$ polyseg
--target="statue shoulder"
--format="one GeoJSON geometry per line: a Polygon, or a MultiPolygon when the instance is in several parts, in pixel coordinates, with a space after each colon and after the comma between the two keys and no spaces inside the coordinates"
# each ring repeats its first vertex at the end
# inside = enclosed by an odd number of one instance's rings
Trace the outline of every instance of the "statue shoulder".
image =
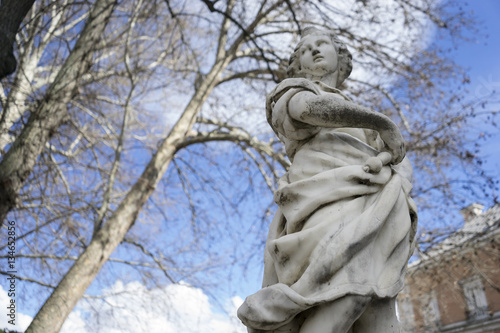
{"type": "Polygon", "coordinates": [[[313,82],[307,79],[303,78],[288,78],[279,83],[267,96],[267,99],[275,102],[285,93],[291,89],[307,90],[320,95],[320,88],[313,82]]]}
{"type": "MultiPolygon", "coordinates": [[[[267,95],[266,100],[266,112],[268,121],[271,125],[272,110],[276,102],[288,92],[293,91],[297,92],[304,91],[309,91],[319,95],[320,93],[320,88],[311,81],[304,78],[289,78],[282,81],[267,95]]],[[[296,93],[288,94],[286,98],[291,98],[296,93]]]]}

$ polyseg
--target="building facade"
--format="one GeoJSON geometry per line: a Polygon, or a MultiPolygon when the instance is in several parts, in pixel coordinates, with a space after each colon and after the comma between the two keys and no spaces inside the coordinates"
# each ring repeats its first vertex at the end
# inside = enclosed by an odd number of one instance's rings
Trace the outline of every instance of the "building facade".
{"type": "Polygon", "coordinates": [[[461,229],[440,243],[419,260],[410,264],[406,277],[405,288],[398,297],[398,310],[403,332],[439,332],[500,333],[500,203],[483,213],[482,206],[474,204],[461,211],[465,219],[465,224],[461,229]]]}

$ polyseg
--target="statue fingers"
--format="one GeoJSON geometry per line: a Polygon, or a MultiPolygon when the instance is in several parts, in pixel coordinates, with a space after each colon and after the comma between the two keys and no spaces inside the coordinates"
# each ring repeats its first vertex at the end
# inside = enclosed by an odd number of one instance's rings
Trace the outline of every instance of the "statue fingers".
{"type": "Polygon", "coordinates": [[[369,158],[368,158],[363,167],[363,169],[365,172],[374,173],[379,173],[383,166],[383,163],[381,159],[377,157],[371,157],[369,158]]]}

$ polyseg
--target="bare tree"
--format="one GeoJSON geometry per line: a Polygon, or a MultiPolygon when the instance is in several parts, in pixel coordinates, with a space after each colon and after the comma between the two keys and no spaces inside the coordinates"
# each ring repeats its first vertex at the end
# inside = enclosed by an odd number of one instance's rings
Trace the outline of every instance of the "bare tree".
{"type": "MultiPolygon", "coordinates": [[[[75,93],[78,81],[91,65],[92,53],[92,45],[98,42],[116,3],[115,1],[98,1],[92,9],[85,27],[69,56],[64,63],[48,89],[47,93],[35,112],[31,113],[28,123],[23,128],[22,132],[4,156],[0,165],[0,181],[3,185],[0,194],[1,203],[0,210],[0,220],[4,220],[8,211],[14,204],[18,193],[24,181],[31,172],[39,155],[49,138],[65,119],[67,115],[67,104],[75,93]]],[[[10,117],[6,113],[5,118],[10,117]]]]}
{"type": "MultiPolygon", "coordinates": [[[[8,215],[19,222],[17,258],[44,274],[26,271],[19,278],[38,285],[50,296],[27,331],[57,332],[95,277],[106,276],[112,280],[121,275],[108,268],[118,264],[146,280],[169,284],[186,278],[195,279],[198,271],[232,260],[227,251],[219,255],[207,250],[214,239],[226,236],[223,217],[241,213],[249,196],[254,202],[265,196],[249,223],[266,219],[273,187],[288,163],[274,137],[253,124],[264,123],[263,97],[270,86],[283,77],[290,46],[303,26],[312,25],[334,29],[355,53],[355,65],[365,70],[346,83],[346,89],[356,100],[391,116],[405,131],[417,172],[417,192],[424,201],[426,192],[436,191],[452,203],[455,177],[448,174],[449,166],[469,155],[460,127],[477,114],[472,103],[463,106],[456,91],[447,89],[451,81],[460,86],[467,81],[466,75],[436,49],[421,40],[427,24],[433,22],[441,33],[458,37],[473,24],[463,12],[448,13],[449,7],[429,1],[416,4],[403,0],[393,1],[390,18],[386,16],[388,9],[372,2],[355,2],[349,7],[335,7],[321,1],[260,1],[249,5],[242,1],[155,1],[125,0],[118,5],[112,0],[81,2],[59,1],[39,1],[18,36],[20,67],[1,89],[0,149],[3,155],[0,167],[0,213],[2,221],[8,215]],[[394,24],[405,38],[395,41],[387,31],[387,24],[394,24]],[[206,252],[204,256],[183,256],[192,251],[206,252]],[[165,241],[165,234],[178,239],[165,241]],[[230,171],[228,160],[236,167],[230,171]],[[210,211],[215,205],[217,214],[210,211]]],[[[477,159],[471,151],[463,169],[476,165],[477,159]]],[[[487,189],[489,178],[484,176],[478,190],[487,189]]],[[[242,234],[251,228],[236,222],[242,234]]]]}

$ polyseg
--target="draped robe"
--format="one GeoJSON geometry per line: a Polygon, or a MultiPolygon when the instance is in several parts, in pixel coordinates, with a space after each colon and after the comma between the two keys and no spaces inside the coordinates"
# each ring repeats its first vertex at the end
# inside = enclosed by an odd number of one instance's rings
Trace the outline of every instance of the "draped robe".
{"type": "Polygon", "coordinates": [[[297,319],[302,314],[318,305],[333,302],[347,295],[362,295],[377,298],[395,297],[403,287],[406,264],[412,251],[417,220],[415,204],[409,195],[411,188],[411,166],[407,159],[397,166],[385,165],[379,173],[364,172],[363,167],[368,158],[376,156],[382,151],[384,144],[377,131],[357,128],[331,128],[314,126],[296,121],[289,114],[288,106],[293,96],[303,91],[308,91],[318,95],[333,94],[339,98],[348,99],[336,89],[304,79],[285,79],[268,96],[266,105],[268,121],[284,145],[292,163],[290,169],[280,180],[274,198],[279,208],[271,224],[264,256],[265,269],[262,290],[248,297],[238,311],[238,315],[251,332],[271,332],[297,319]]]}

